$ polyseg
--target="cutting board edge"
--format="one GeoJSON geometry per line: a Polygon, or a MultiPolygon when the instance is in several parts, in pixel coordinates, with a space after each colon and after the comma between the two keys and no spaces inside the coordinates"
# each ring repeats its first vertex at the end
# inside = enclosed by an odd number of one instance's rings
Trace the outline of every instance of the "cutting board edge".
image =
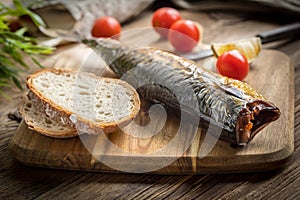
{"type": "MultiPolygon", "coordinates": [[[[183,159],[191,160],[196,159],[197,164],[195,169],[186,170],[186,169],[179,166],[179,162],[180,158],[170,165],[157,171],[151,172],[149,173],[158,174],[211,174],[240,173],[244,173],[276,170],[285,167],[293,153],[294,145],[286,145],[285,147],[277,151],[271,153],[265,154],[260,155],[261,161],[265,160],[262,158],[268,158],[268,162],[262,162],[254,164],[252,163],[244,163],[240,164],[236,163],[230,166],[224,166],[222,160],[227,159],[226,156],[220,160],[212,157],[206,159],[214,160],[214,162],[209,161],[210,164],[203,164],[203,159],[202,161],[197,157],[191,156],[187,156],[183,159]]],[[[110,169],[102,163],[97,162],[97,170],[96,165],[91,163],[92,157],[90,154],[90,158],[87,162],[91,165],[89,169],[82,167],[78,166],[76,167],[72,166],[72,159],[76,159],[76,157],[80,157],[80,154],[74,155],[70,157],[66,153],[62,153],[57,155],[49,155],[49,151],[44,151],[44,154],[50,156],[51,158],[55,157],[51,164],[47,164],[43,163],[43,160],[35,162],[30,162],[26,160],[26,155],[34,153],[35,149],[29,149],[21,146],[15,143],[14,136],[9,143],[9,150],[10,154],[14,157],[20,162],[28,166],[68,170],[79,171],[100,172],[121,173],[125,173],[114,169],[110,169]],[[106,170],[99,170],[99,168],[106,168],[106,170]]],[[[246,155],[242,155],[243,159],[248,160],[246,155]]],[[[227,160],[227,162],[232,164],[232,160],[227,160]]],[[[234,159],[232,157],[230,158],[234,160],[239,158],[238,157],[234,159]]],[[[253,155],[252,156],[257,158],[257,156],[253,155]]],[[[250,154],[248,157],[252,157],[250,154]]]]}
{"type": "MultiPolygon", "coordinates": [[[[214,168],[208,167],[202,167],[198,169],[196,170],[198,171],[177,171],[178,167],[174,167],[171,165],[169,165],[167,170],[162,169],[162,170],[155,171],[151,172],[143,173],[141,174],[159,174],[174,175],[179,174],[183,175],[196,174],[220,174],[243,173],[252,173],[270,171],[278,170],[282,169],[288,165],[290,158],[290,156],[282,160],[278,160],[274,162],[267,163],[263,163],[257,166],[251,168],[247,168],[243,170],[239,170],[241,166],[231,167],[227,169],[223,166],[214,168]]],[[[109,173],[118,173],[135,174],[139,174],[137,173],[131,173],[114,170],[106,170],[90,169],[75,167],[71,167],[69,166],[65,167],[57,165],[48,165],[29,162],[27,162],[15,155],[13,155],[16,159],[18,161],[27,166],[42,168],[49,169],[61,170],[74,171],[84,171],[88,172],[109,173]]]]}

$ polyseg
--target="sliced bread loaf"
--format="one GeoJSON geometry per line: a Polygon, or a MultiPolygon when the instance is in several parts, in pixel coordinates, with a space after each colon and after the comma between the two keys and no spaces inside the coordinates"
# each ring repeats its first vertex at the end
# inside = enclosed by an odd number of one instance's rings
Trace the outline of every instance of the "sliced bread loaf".
{"type": "Polygon", "coordinates": [[[64,124],[63,124],[52,119],[48,116],[41,110],[35,106],[34,105],[28,97],[26,93],[25,95],[22,96],[21,104],[20,102],[19,107],[19,111],[28,127],[29,128],[35,130],[40,133],[44,135],[45,135],[58,138],[64,138],[73,137],[77,135],[78,135],[78,133],[75,127],[64,124]]]}
{"type": "Polygon", "coordinates": [[[98,134],[100,132],[108,133],[117,130],[121,126],[125,125],[138,114],[140,106],[140,102],[138,94],[134,88],[122,80],[109,78],[97,77],[92,74],[75,72],[55,69],[45,69],[28,76],[26,84],[29,90],[28,96],[34,106],[43,110],[48,117],[66,126],[76,126],[80,133],[98,134]]]}

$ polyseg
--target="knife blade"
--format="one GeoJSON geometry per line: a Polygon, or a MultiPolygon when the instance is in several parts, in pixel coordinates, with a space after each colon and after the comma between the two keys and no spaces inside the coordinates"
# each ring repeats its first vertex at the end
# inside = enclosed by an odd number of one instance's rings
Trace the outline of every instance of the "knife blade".
{"type": "MultiPolygon", "coordinates": [[[[282,39],[292,38],[300,35],[300,22],[296,22],[296,23],[285,25],[275,29],[261,33],[258,34],[254,37],[258,37],[261,39],[261,43],[264,44],[272,42],[281,40],[282,39]]],[[[199,51],[195,52],[180,54],[181,56],[194,61],[200,60],[214,55],[214,54],[211,48],[209,49],[203,49],[199,51]]]]}

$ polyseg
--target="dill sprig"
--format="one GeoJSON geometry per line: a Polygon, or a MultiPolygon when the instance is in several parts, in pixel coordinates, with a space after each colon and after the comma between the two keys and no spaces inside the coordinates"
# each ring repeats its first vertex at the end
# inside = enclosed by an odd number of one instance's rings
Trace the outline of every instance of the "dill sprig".
{"type": "Polygon", "coordinates": [[[12,8],[0,3],[0,94],[4,95],[3,87],[10,87],[12,82],[19,88],[22,89],[22,87],[19,74],[23,71],[29,69],[29,67],[24,60],[25,57],[29,57],[36,64],[40,67],[42,67],[40,63],[34,58],[35,55],[44,54],[50,54],[53,52],[53,48],[48,47],[39,45],[38,46],[36,38],[30,37],[25,35],[27,28],[23,27],[14,32],[10,30],[8,17],[14,17],[29,16],[36,26],[46,26],[44,22],[38,15],[34,13],[30,10],[23,6],[19,0],[13,0],[14,7],[12,8]]]}

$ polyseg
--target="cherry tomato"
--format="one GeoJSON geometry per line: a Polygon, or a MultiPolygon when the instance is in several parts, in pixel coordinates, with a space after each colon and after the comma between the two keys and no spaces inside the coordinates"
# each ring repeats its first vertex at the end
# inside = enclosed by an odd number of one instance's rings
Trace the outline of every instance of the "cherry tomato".
{"type": "Polygon", "coordinates": [[[155,29],[162,37],[167,38],[168,33],[168,29],[170,28],[173,23],[181,19],[181,15],[180,14],[176,9],[167,7],[164,7],[157,10],[153,13],[152,20],[152,24],[155,29]]]}
{"type": "Polygon", "coordinates": [[[121,26],[119,22],[114,18],[109,16],[103,16],[105,17],[98,18],[95,22],[92,29],[91,33],[93,37],[111,37],[115,39],[119,39],[119,37],[121,30],[121,26]]]}
{"type": "Polygon", "coordinates": [[[171,27],[168,34],[168,39],[172,46],[177,50],[183,52],[191,51],[194,47],[198,44],[200,36],[200,32],[197,26],[193,21],[189,20],[180,20],[176,22],[171,26],[171,27]]]}
{"type": "Polygon", "coordinates": [[[249,65],[247,60],[246,57],[237,50],[231,50],[221,54],[221,55],[217,60],[216,66],[220,74],[228,77],[240,80],[243,80],[247,75],[249,71],[249,65]]]}

